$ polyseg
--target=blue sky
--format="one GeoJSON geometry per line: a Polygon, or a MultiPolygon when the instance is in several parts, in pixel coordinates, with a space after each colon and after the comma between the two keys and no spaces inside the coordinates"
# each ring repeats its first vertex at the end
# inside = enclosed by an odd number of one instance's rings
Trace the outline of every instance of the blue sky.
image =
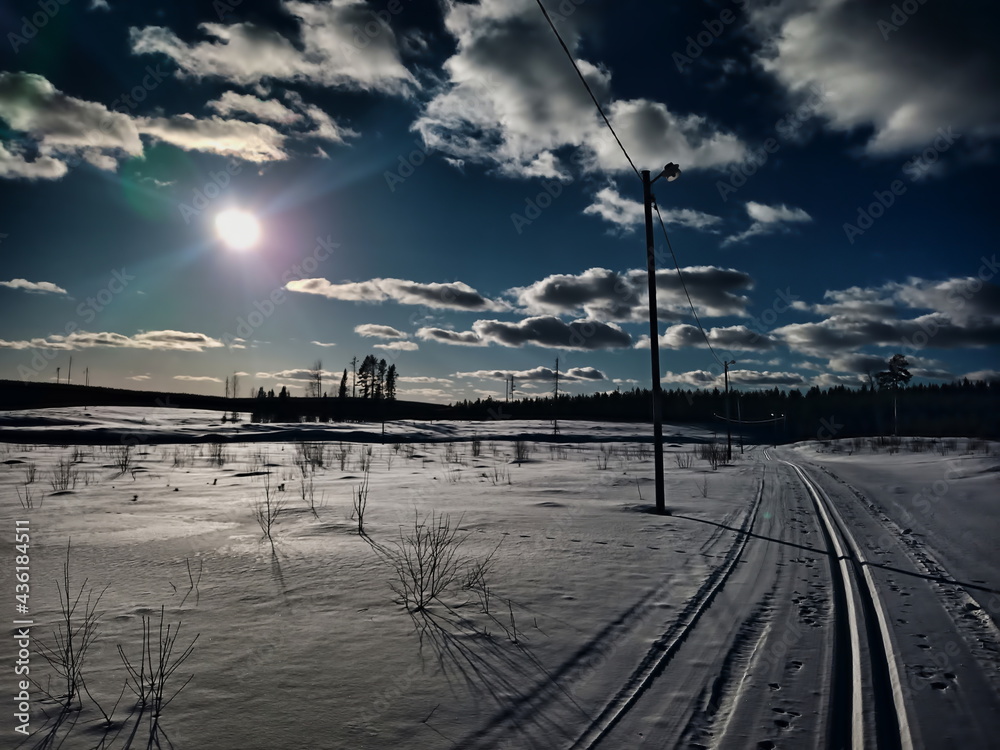
{"type": "MultiPolygon", "coordinates": [[[[571,393],[649,385],[641,184],[613,140],[534,0],[139,3],[52,0],[0,4],[0,378],[64,380],[73,356],[73,381],[115,386],[221,393],[224,377],[238,371],[244,386],[297,389],[316,358],[335,379],[353,357],[375,352],[398,366],[400,397],[444,402],[504,392],[503,377],[514,372],[520,394],[548,393],[557,356],[571,393]],[[254,246],[238,250],[216,230],[216,216],[233,208],[257,218],[261,235],[254,246]]],[[[920,381],[997,377],[1000,310],[995,243],[996,145],[1000,127],[1000,58],[989,35],[999,12],[985,2],[806,0],[669,3],[545,0],[546,7],[635,164],[658,172],[669,161],[682,167],[680,179],[655,183],[655,194],[691,296],[716,354],[706,348],[657,227],[659,327],[664,387],[720,384],[719,359],[734,359],[733,382],[743,388],[857,385],[895,351],[907,354],[920,381]]]]}

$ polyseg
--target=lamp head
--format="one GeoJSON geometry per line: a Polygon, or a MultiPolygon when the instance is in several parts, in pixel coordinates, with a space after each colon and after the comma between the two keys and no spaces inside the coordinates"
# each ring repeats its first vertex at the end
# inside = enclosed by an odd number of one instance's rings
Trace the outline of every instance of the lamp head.
{"type": "Polygon", "coordinates": [[[681,175],[681,171],[678,165],[674,163],[669,163],[665,166],[662,174],[666,177],[668,181],[674,181],[681,175]]]}

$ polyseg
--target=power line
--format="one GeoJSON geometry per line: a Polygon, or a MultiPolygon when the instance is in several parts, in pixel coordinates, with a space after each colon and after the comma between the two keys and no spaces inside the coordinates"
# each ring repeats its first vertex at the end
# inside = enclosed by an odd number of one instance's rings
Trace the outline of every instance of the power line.
{"type": "Polygon", "coordinates": [[[641,175],[618,136],[584,76],[580,70],[572,54],[559,33],[544,6],[540,0],[536,1],[550,27],[555,35],[592,100],[622,151],[629,164],[637,176],[641,179],[641,175]]]}
{"type": "Polygon", "coordinates": [[[688,290],[682,271],[672,247],[665,225],[659,210],[658,206],[655,202],[653,206],[656,212],[666,243],[671,255],[681,283],[689,304],[690,309],[706,343],[717,363],[721,366],[725,366],[723,362],[716,353],[710,342],[708,336],[703,327],[688,290]]]}

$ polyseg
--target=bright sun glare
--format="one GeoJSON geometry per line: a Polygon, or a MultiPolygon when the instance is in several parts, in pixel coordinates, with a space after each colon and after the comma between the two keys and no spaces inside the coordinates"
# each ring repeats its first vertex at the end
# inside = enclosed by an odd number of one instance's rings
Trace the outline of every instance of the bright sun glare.
{"type": "Polygon", "coordinates": [[[218,235],[224,244],[233,249],[241,250],[248,249],[255,245],[259,239],[261,232],[258,220],[249,212],[237,209],[228,209],[219,213],[215,219],[215,228],[218,235]]]}

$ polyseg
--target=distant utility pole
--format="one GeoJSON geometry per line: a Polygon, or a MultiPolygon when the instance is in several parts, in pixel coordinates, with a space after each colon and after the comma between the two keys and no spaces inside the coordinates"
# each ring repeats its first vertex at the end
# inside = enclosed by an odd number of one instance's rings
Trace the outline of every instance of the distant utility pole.
{"type": "Polygon", "coordinates": [[[680,168],[675,164],[671,163],[666,165],[656,178],[651,178],[650,170],[642,170],[641,175],[643,187],[645,230],[647,263],[647,275],[652,385],[652,403],[654,434],[654,457],[656,513],[666,514],[665,504],[663,448],[661,375],[659,359],[658,328],[656,294],[656,268],[653,235],[652,208],[653,203],[652,184],[663,176],[669,181],[674,181],[680,174],[680,168]]]}
{"type": "Polygon", "coordinates": [[[738,419],[741,426],[740,429],[740,446],[741,456],[744,452],[744,439],[743,435],[744,429],[741,413],[741,395],[738,395],[737,401],[738,419]]]}
{"type": "Polygon", "coordinates": [[[558,434],[558,421],[557,417],[559,390],[559,359],[557,356],[555,364],[555,370],[554,379],[555,383],[554,388],[554,397],[553,420],[554,434],[558,434]]]}
{"type": "Polygon", "coordinates": [[[69,362],[67,382],[67,383],[71,383],[72,381],[72,363],[73,359],[70,355],[69,362]]]}
{"type": "Polygon", "coordinates": [[[515,376],[511,373],[510,380],[510,397],[512,402],[514,401],[515,395],[514,397],[515,389],[515,376]]]}
{"type": "Polygon", "coordinates": [[[60,381],[60,367],[57,367],[57,385],[60,381]]]}
{"type": "Polygon", "coordinates": [[[88,388],[89,386],[89,365],[85,370],[85,384],[88,388]]]}
{"type": "Polygon", "coordinates": [[[732,440],[730,414],[729,381],[728,369],[731,364],[735,364],[735,360],[724,361],[725,383],[725,406],[727,429],[727,463],[731,463],[732,459],[732,440]]]}

